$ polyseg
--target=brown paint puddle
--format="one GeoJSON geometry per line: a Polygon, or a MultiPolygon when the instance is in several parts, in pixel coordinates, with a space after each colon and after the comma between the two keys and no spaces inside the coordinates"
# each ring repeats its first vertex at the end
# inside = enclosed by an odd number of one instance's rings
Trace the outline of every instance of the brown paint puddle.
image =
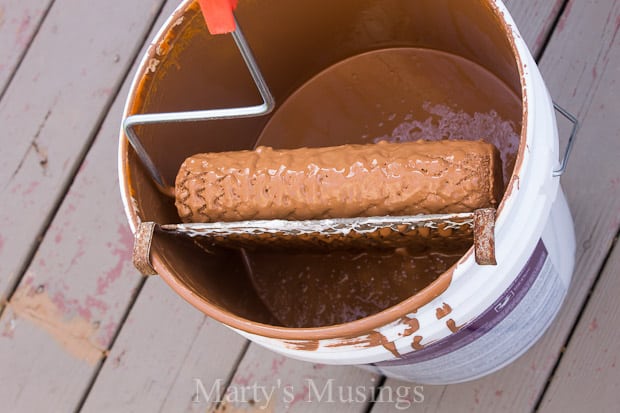
{"type": "Polygon", "coordinates": [[[252,280],[259,295],[265,304],[282,325],[290,327],[305,327],[331,325],[356,320],[381,311],[406,299],[423,289],[461,257],[465,250],[449,253],[409,253],[402,248],[397,251],[343,251],[319,253],[247,252],[252,280]]]}

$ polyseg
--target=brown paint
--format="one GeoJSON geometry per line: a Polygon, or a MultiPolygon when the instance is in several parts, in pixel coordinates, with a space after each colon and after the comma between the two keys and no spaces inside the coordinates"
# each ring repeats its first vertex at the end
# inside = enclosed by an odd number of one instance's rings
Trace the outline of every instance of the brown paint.
{"type": "Polygon", "coordinates": [[[284,341],[285,345],[290,348],[295,350],[312,351],[316,351],[319,347],[319,340],[300,340],[298,341],[284,341]]]}
{"type": "Polygon", "coordinates": [[[451,313],[452,309],[450,305],[446,303],[443,303],[442,307],[437,308],[436,311],[436,318],[439,320],[445,317],[451,313]]]}
{"type": "Polygon", "coordinates": [[[376,331],[372,331],[369,335],[369,347],[374,347],[380,345],[382,346],[396,357],[400,358],[401,356],[396,347],[394,342],[388,340],[385,336],[380,333],[376,331]]]}
{"type": "Polygon", "coordinates": [[[425,288],[459,259],[469,246],[462,248],[446,252],[409,251],[405,249],[368,251],[296,252],[247,251],[248,262],[254,287],[261,299],[284,327],[317,327],[351,322],[380,312],[414,295],[425,288]]]}
{"type": "Polygon", "coordinates": [[[446,325],[450,330],[453,333],[455,333],[459,331],[463,326],[457,326],[456,322],[452,319],[450,319],[446,321],[446,325]]]}
{"type": "Polygon", "coordinates": [[[403,336],[405,337],[409,336],[418,330],[419,330],[420,326],[419,321],[414,318],[404,317],[400,320],[409,327],[403,332],[403,336]]]}
{"type": "MultiPolygon", "coordinates": [[[[280,107],[271,118],[275,117],[292,93],[317,74],[336,63],[368,51],[389,48],[428,48],[463,57],[494,73],[514,93],[507,103],[522,91],[520,64],[511,39],[506,37],[507,29],[491,1],[431,0],[410,1],[398,0],[363,0],[278,2],[265,0],[261,2],[240,2],[237,16],[280,107]],[[279,21],[278,25],[265,25],[264,21],[279,21]]],[[[171,287],[200,310],[226,324],[256,334],[288,340],[333,338],[362,336],[415,310],[441,294],[450,283],[454,265],[417,293],[379,312],[356,321],[316,328],[287,328],[276,325],[265,303],[257,297],[241,262],[231,252],[219,251],[209,255],[175,237],[162,236],[153,243],[153,266],[171,287]]],[[[128,112],[151,112],[245,105],[257,102],[259,97],[229,36],[208,36],[198,15],[196,4],[189,7],[176,13],[168,29],[174,31],[156,56],[157,47],[150,48],[149,57],[160,61],[153,72],[141,66],[140,81],[130,94],[128,112]],[[181,16],[182,24],[174,26],[181,16]]],[[[194,153],[249,149],[255,146],[269,118],[238,120],[138,128],[145,146],[169,180],[174,177],[183,159],[194,153]]],[[[178,221],[173,201],[158,192],[127,145],[126,140],[121,140],[121,169],[126,200],[135,199],[136,211],[130,204],[130,217],[134,226],[142,219],[161,223],[178,221]]],[[[517,135],[527,116],[518,100],[512,115],[500,115],[514,123],[517,135]]],[[[379,112],[367,122],[376,127],[392,114],[379,112]]],[[[525,148],[520,144],[514,170],[518,173],[525,148]]],[[[384,97],[389,98],[389,87],[384,86],[384,97]]],[[[441,116],[426,111],[433,120],[441,116]]],[[[511,179],[508,194],[517,180],[511,179]]],[[[455,115],[448,112],[444,118],[451,119],[455,115]]],[[[384,121],[386,135],[391,132],[384,121]]],[[[329,128],[331,120],[326,119],[324,123],[329,128]]],[[[437,105],[426,108],[437,111],[437,105]]],[[[469,257],[470,249],[461,260],[469,257]]],[[[313,109],[326,103],[321,101],[313,109]]]]}
{"type": "Polygon", "coordinates": [[[423,337],[418,335],[417,335],[413,337],[413,342],[412,340],[411,347],[415,350],[422,350],[425,346],[421,344],[421,342],[423,339],[423,337]]]}
{"type": "MultiPolygon", "coordinates": [[[[338,341],[334,343],[327,344],[325,347],[330,348],[336,348],[348,346],[371,347],[371,341],[368,335],[360,337],[359,336],[342,338],[338,341]]],[[[379,345],[378,343],[374,345],[379,345]]]]}

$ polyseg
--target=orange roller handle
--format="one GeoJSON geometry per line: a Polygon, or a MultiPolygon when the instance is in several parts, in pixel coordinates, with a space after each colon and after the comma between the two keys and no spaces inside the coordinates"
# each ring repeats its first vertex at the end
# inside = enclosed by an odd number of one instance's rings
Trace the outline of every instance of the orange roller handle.
{"type": "Polygon", "coordinates": [[[223,34],[233,32],[236,28],[233,11],[237,6],[238,0],[198,0],[198,1],[208,29],[211,34],[223,34]]]}

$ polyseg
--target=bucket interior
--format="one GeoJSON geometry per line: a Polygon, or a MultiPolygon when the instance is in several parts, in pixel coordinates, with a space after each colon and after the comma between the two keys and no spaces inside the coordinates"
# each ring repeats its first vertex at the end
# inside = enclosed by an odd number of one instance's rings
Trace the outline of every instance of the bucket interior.
{"type": "MultiPolygon", "coordinates": [[[[255,118],[141,126],[136,129],[141,141],[168,182],[173,182],[183,159],[196,153],[251,149],[258,144],[286,148],[425,139],[483,139],[497,146],[502,155],[504,182],[512,175],[519,148],[523,109],[519,69],[506,29],[491,1],[437,0],[282,0],[240,1],[235,15],[278,105],[271,115],[255,118]]],[[[326,253],[255,252],[244,254],[237,250],[216,249],[182,237],[162,235],[155,237],[151,252],[165,269],[161,275],[196,306],[218,319],[225,313],[241,320],[285,327],[311,327],[335,325],[370,316],[395,305],[426,287],[463,256],[465,250],[430,252],[423,258],[403,251],[349,251],[326,253]]],[[[128,113],[149,113],[246,106],[260,103],[260,96],[230,35],[209,36],[197,4],[188,1],[175,13],[168,26],[150,50],[129,98],[128,113]]],[[[128,149],[122,175],[141,220],[162,223],[180,222],[173,200],[160,194],[132,150],[128,149]]]]}

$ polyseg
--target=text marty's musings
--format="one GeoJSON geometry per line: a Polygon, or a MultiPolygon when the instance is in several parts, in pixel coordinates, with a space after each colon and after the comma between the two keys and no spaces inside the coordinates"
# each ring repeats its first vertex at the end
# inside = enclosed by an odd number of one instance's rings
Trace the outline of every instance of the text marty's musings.
{"type": "Polygon", "coordinates": [[[376,390],[374,386],[365,386],[339,385],[332,379],[319,383],[309,378],[304,380],[303,385],[299,388],[291,384],[285,385],[279,378],[274,385],[269,386],[256,384],[246,386],[232,385],[226,386],[226,382],[221,379],[216,380],[211,386],[206,386],[201,379],[194,378],[195,390],[192,401],[196,404],[212,404],[223,403],[235,405],[247,403],[252,404],[264,410],[279,398],[283,404],[287,406],[298,402],[319,403],[392,403],[396,409],[403,410],[410,408],[414,404],[419,404],[424,402],[423,386],[412,386],[402,385],[394,387],[390,386],[383,386],[376,390]]]}

